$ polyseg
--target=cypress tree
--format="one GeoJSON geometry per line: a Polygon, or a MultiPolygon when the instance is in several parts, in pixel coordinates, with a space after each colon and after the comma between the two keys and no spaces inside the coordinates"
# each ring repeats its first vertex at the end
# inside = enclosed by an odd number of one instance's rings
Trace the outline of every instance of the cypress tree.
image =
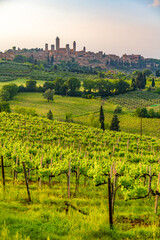
{"type": "Polygon", "coordinates": [[[49,112],[47,114],[47,118],[51,120],[53,120],[53,114],[51,110],[49,110],[49,112]]]}
{"type": "Polygon", "coordinates": [[[102,105],[101,104],[100,113],[100,118],[101,128],[104,132],[105,129],[104,122],[104,114],[102,105]]]}
{"type": "Polygon", "coordinates": [[[116,131],[120,131],[120,127],[119,124],[120,120],[119,122],[118,117],[117,115],[113,115],[112,122],[111,120],[110,130],[116,131]]]}
{"type": "Polygon", "coordinates": [[[152,87],[155,87],[155,81],[153,77],[152,82],[152,87]]]}

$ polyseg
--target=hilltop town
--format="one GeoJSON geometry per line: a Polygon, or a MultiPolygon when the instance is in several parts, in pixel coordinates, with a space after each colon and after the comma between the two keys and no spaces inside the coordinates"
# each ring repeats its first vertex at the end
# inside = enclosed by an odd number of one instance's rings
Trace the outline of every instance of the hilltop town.
{"type": "Polygon", "coordinates": [[[160,68],[160,60],[149,58],[145,58],[140,55],[133,55],[135,54],[129,55],[125,54],[121,57],[113,54],[106,54],[101,51],[95,53],[90,51],[86,51],[86,46],[81,51],[77,51],[76,41],[73,42],[72,49],[68,43],[63,49],[60,45],[60,40],[57,36],[55,44],[52,44],[50,50],[47,43],[45,45],[45,49],[41,48],[29,49],[25,49],[27,48],[22,49],[14,47],[4,52],[0,52],[0,59],[13,61],[16,55],[22,55],[27,57],[27,58],[31,57],[33,59],[37,61],[47,61],[53,64],[58,64],[62,61],[75,61],[81,66],[86,66],[94,68],[98,67],[103,70],[111,68],[121,68],[125,67],[133,69],[137,69],[148,68],[154,70],[160,68]]]}

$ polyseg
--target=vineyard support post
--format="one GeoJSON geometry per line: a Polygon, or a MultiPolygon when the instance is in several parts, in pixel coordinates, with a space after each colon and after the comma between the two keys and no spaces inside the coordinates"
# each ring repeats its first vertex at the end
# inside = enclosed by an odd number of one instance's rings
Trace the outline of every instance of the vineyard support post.
{"type": "MultiPolygon", "coordinates": [[[[39,177],[38,180],[39,184],[39,188],[41,188],[42,184],[41,177],[39,177]]],[[[43,164],[43,154],[40,161],[40,168],[42,168],[43,164]]]]}
{"type": "Polygon", "coordinates": [[[141,116],[140,127],[140,134],[142,137],[142,118],[141,116]]]}
{"type": "Polygon", "coordinates": [[[113,228],[113,219],[112,204],[112,191],[111,182],[111,178],[109,174],[108,179],[108,195],[109,209],[109,220],[110,228],[113,228]]]}
{"type": "Polygon", "coordinates": [[[31,198],[29,188],[27,176],[25,165],[25,162],[22,162],[24,171],[25,180],[27,189],[28,197],[29,202],[31,202],[31,198]]]}
{"type": "Polygon", "coordinates": [[[69,161],[69,165],[68,174],[68,199],[70,199],[70,186],[71,172],[71,161],[69,161]]]}
{"type": "Polygon", "coordinates": [[[3,156],[1,156],[1,160],[2,174],[2,178],[3,186],[5,189],[5,178],[4,165],[3,156]]]}
{"type": "Polygon", "coordinates": [[[79,189],[79,168],[78,166],[76,173],[76,182],[75,195],[78,191],[79,189]]]}
{"type": "MultiPolygon", "coordinates": [[[[157,195],[156,194],[155,201],[155,213],[157,213],[158,207],[158,200],[159,196],[157,195]]],[[[160,179],[160,172],[158,175],[157,189],[158,192],[158,190],[160,179]]]]}
{"type": "Polygon", "coordinates": [[[148,189],[148,195],[150,193],[151,189],[151,165],[149,168],[149,176],[148,189]]]}

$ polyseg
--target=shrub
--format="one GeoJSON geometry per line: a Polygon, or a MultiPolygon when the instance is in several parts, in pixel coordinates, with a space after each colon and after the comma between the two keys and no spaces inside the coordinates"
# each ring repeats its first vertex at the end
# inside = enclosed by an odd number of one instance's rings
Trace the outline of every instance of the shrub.
{"type": "Polygon", "coordinates": [[[114,113],[121,113],[122,111],[122,107],[120,106],[116,106],[114,110],[114,113]]]}

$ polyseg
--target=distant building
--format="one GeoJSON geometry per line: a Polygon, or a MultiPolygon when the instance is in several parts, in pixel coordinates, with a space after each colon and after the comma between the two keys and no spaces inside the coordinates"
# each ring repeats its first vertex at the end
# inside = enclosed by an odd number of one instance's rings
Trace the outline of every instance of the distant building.
{"type": "Polygon", "coordinates": [[[56,43],[51,45],[51,50],[48,49],[48,45],[46,42],[44,50],[40,48],[30,49],[23,48],[22,51],[19,47],[16,51],[16,48],[7,50],[3,53],[0,53],[0,59],[13,60],[16,54],[17,55],[23,55],[27,57],[28,58],[32,56],[35,60],[44,61],[48,61],[48,59],[52,59],[52,63],[53,61],[55,65],[56,64],[60,63],[60,61],[73,61],[73,59],[81,66],[88,66],[92,68],[96,68],[98,67],[105,70],[105,69],[109,68],[110,69],[115,68],[119,66],[124,66],[130,68],[160,68],[160,64],[156,62],[152,61],[152,59],[145,59],[143,56],[139,55],[133,55],[135,54],[129,55],[125,54],[121,57],[118,56],[113,54],[106,54],[101,51],[97,53],[86,51],[86,47],[84,47],[81,51],[77,51],[76,41],[73,41],[73,48],[70,48],[69,44],[66,44],[65,48],[61,48],[60,45],[60,39],[61,38],[57,37],[55,42],[56,43]]]}

